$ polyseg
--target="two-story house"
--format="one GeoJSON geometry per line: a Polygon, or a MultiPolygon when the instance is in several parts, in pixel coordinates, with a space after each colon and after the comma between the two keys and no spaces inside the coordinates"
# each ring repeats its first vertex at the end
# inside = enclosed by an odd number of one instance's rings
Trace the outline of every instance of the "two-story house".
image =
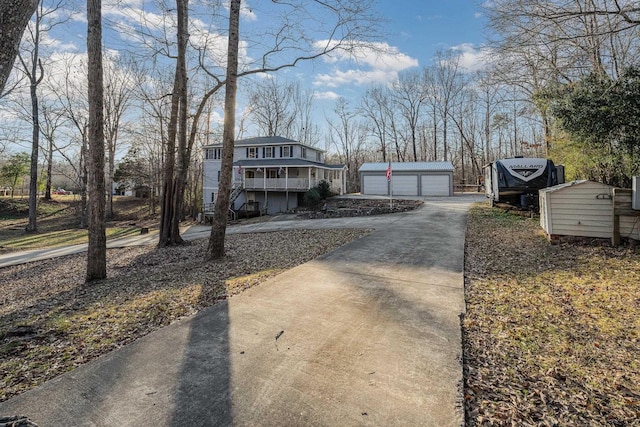
{"type": "MultiPolygon", "coordinates": [[[[231,209],[238,212],[248,205],[270,214],[287,211],[301,204],[304,193],[324,180],[329,184],[332,191],[338,194],[344,194],[346,190],[346,165],[331,165],[324,163],[324,151],[287,138],[274,136],[252,138],[235,141],[231,201],[231,209]]],[[[205,212],[211,211],[218,193],[221,165],[222,143],[204,146],[204,200],[205,212]]]]}

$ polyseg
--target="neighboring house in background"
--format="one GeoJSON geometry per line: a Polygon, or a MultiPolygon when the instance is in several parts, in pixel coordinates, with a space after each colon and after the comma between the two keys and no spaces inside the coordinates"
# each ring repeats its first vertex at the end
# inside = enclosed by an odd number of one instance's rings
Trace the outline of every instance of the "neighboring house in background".
{"type": "MultiPolygon", "coordinates": [[[[330,186],[332,192],[343,195],[346,190],[346,165],[329,165],[324,162],[324,151],[287,138],[274,136],[252,138],[235,141],[231,201],[231,209],[235,211],[260,211],[272,214],[296,208],[301,203],[304,193],[325,180],[330,186]]],[[[205,214],[212,212],[218,194],[222,153],[222,143],[204,146],[204,200],[205,214]]]]}

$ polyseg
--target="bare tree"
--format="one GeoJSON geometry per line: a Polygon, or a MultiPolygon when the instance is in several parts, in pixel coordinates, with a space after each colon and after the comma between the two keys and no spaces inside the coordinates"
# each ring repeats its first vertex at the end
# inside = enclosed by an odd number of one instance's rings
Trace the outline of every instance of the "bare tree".
{"type": "Polygon", "coordinates": [[[55,137],[58,130],[63,124],[63,111],[52,107],[49,103],[43,103],[41,106],[43,122],[40,127],[40,131],[46,142],[46,149],[44,150],[46,154],[46,181],[44,199],[47,200],[51,200],[52,175],[53,167],[53,155],[56,150],[55,137]]]}
{"type": "Polygon", "coordinates": [[[19,51],[19,45],[24,31],[31,17],[34,13],[39,3],[39,0],[0,0],[0,97],[5,93],[5,86],[13,67],[13,65],[19,51]]]}
{"type": "Polygon", "coordinates": [[[40,57],[41,41],[44,34],[62,21],[52,21],[46,18],[53,15],[57,15],[63,1],[58,1],[50,8],[45,8],[44,3],[41,1],[35,12],[35,20],[31,26],[27,26],[28,30],[28,48],[24,49],[28,57],[22,53],[18,54],[22,70],[29,82],[31,106],[32,140],[30,170],[29,201],[29,207],[28,224],[25,231],[33,233],[37,232],[37,223],[38,164],[40,128],[39,118],[38,95],[38,86],[44,78],[44,68],[40,57]]]}
{"type": "Polygon", "coordinates": [[[222,161],[219,194],[215,207],[207,253],[207,257],[211,259],[222,258],[225,253],[225,239],[231,184],[234,144],[236,99],[238,70],[239,25],[241,0],[230,0],[228,48],[227,53],[227,65],[225,99],[224,109],[225,113],[223,139],[222,161]]]}
{"type": "Polygon", "coordinates": [[[389,129],[389,106],[391,102],[389,92],[386,87],[379,86],[368,89],[363,98],[359,110],[370,123],[373,135],[378,142],[378,150],[382,153],[382,162],[387,162],[388,139],[389,129]]]}
{"type": "Polygon", "coordinates": [[[419,73],[413,71],[409,71],[400,74],[398,81],[393,86],[393,91],[396,105],[399,107],[409,133],[408,137],[410,145],[412,149],[413,161],[419,161],[418,148],[418,130],[421,113],[421,108],[427,97],[424,82],[419,73]]]}
{"type": "Polygon", "coordinates": [[[260,134],[266,136],[289,136],[294,122],[295,113],[292,109],[294,90],[294,86],[289,84],[279,84],[275,78],[270,78],[265,81],[256,84],[249,94],[249,105],[251,106],[250,119],[256,126],[260,134]]]}
{"type": "MultiPolygon", "coordinates": [[[[497,36],[491,43],[496,55],[500,56],[500,74],[503,82],[515,85],[529,94],[531,103],[541,91],[552,86],[574,82],[593,72],[602,75],[618,76],[625,67],[636,63],[640,57],[640,46],[636,43],[640,30],[640,9],[635,2],[612,0],[522,0],[513,1],[498,0],[484,3],[490,27],[497,36]]],[[[544,102],[536,102],[545,135],[546,152],[550,150],[553,125],[544,102]]]]}
{"type": "Polygon", "coordinates": [[[87,178],[87,159],[89,140],[89,108],[85,94],[87,93],[86,80],[80,77],[88,74],[86,70],[86,63],[73,56],[65,56],[62,62],[64,64],[63,81],[59,82],[49,82],[49,88],[55,95],[64,117],[73,126],[65,129],[67,133],[66,144],[56,143],[54,148],[66,161],[74,174],[73,178],[80,190],[80,197],[81,203],[79,215],[80,223],[80,228],[86,228],[88,221],[87,178]]]}
{"type": "Polygon", "coordinates": [[[163,186],[159,244],[160,247],[182,243],[182,239],[179,232],[179,224],[182,214],[182,204],[184,188],[189,160],[187,150],[187,85],[186,52],[189,35],[188,30],[188,0],[177,0],[177,56],[175,76],[171,105],[171,115],[168,127],[168,134],[163,186]],[[176,139],[179,144],[176,150],[176,139]]]}
{"type": "Polygon", "coordinates": [[[107,71],[105,80],[104,97],[105,140],[106,144],[107,162],[106,181],[105,186],[107,190],[107,198],[106,215],[108,219],[114,216],[113,206],[113,179],[115,172],[115,158],[121,133],[123,115],[129,107],[132,96],[135,75],[127,62],[119,56],[111,59],[107,63],[107,71]]]}
{"type": "Polygon", "coordinates": [[[313,110],[315,103],[315,97],[312,92],[303,90],[299,82],[293,85],[293,106],[295,113],[291,132],[289,138],[299,141],[311,146],[317,146],[321,138],[321,132],[318,125],[314,123],[313,116],[313,110]]]}
{"type": "MultiPolygon", "coordinates": [[[[272,2],[282,10],[282,21],[273,20],[275,28],[270,28],[266,34],[254,34],[247,38],[256,37],[255,44],[264,46],[271,42],[273,47],[267,47],[264,54],[255,63],[243,63],[243,67],[236,73],[238,78],[259,73],[270,73],[295,66],[302,61],[313,60],[332,53],[343,52],[352,52],[363,47],[362,39],[367,35],[377,34],[374,30],[375,17],[371,16],[372,0],[315,0],[311,2],[300,0],[272,2]],[[326,36],[324,40],[316,41],[318,36],[326,36]],[[309,37],[310,32],[314,33],[315,38],[309,37]]],[[[228,83],[220,71],[224,68],[208,60],[206,43],[200,54],[200,67],[213,82],[212,87],[204,93],[195,111],[189,115],[191,119],[190,128],[186,142],[173,152],[185,166],[173,168],[175,181],[178,185],[172,193],[164,192],[163,207],[172,206],[171,210],[165,209],[162,214],[160,245],[180,243],[179,223],[176,219],[182,216],[182,198],[191,154],[199,128],[199,122],[211,98],[228,83]],[[175,220],[168,222],[167,215],[171,216],[175,220]]],[[[172,152],[169,145],[166,152],[167,161],[171,161],[172,152]]],[[[165,188],[171,174],[165,173],[165,188]]],[[[168,142],[172,141],[172,132],[170,127],[168,142]]],[[[165,170],[170,170],[165,163],[165,170]]]]}
{"type": "Polygon", "coordinates": [[[450,150],[448,138],[448,126],[451,115],[451,109],[454,104],[454,100],[460,90],[459,71],[459,56],[451,52],[439,52],[436,56],[434,67],[435,87],[435,96],[437,100],[437,105],[440,115],[442,123],[443,147],[443,161],[449,160],[449,156],[450,150]]]}
{"type": "Polygon", "coordinates": [[[340,161],[347,165],[346,182],[347,180],[347,191],[357,191],[359,187],[357,171],[361,163],[361,157],[366,139],[366,128],[357,121],[358,113],[350,108],[348,102],[345,98],[339,98],[336,102],[333,110],[337,118],[337,121],[326,119],[330,128],[330,138],[332,143],[340,154],[340,161]]]}
{"type": "Polygon", "coordinates": [[[104,147],[103,89],[101,0],[87,0],[87,26],[88,83],[89,119],[88,126],[89,130],[88,181],[89,208],[87,265],[86,282],[106,278],[106,273],[105,194],[104,163],[105,152],[104,147]]]}

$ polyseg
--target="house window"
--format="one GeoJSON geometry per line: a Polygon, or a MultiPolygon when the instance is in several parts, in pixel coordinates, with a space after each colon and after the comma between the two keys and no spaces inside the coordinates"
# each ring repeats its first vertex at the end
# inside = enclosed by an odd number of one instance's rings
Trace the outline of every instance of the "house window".
{"type": "Polygon", "coordinates": [[[322,153],[320,152],[316,152],[316,161],[318,162],[322,162],[322,153]]]}
{"type": "Polygon", "coordinates": [[[267,172],[267,178],[272,179],[278,178],[277,177],[277,170],[273,169],[269,169],[267,172]]]}
{"type": "Polygon", "coordinates": [[[205,149],[205,159],[208,160],[216,160],[221,159],[221,149],[219,148],[209,148],[205,149]]]}
{"type": "Polygon", "coordinates": [[[211,203],[215,202],[215,192],[212,192],[211,195],[211,203]]]}
{"type": "Polygon", "coordinates": [[[248,147],[247,150],[247,158],[258,158],[258,148],[256,147],[248,147]]]}
{"type": "Polygon", "coordinates": [[[274,147],[264,147],[264,158],[274,158],[275,156],[275,152],[274,147]]]}
{"type": "Polygon", "coordinates": [[[302,158],[306,158],[307,154],[307,152],[306,147],[301,147],[301,156],[302,158]]]}
{"type": "Polygon", "coordinates": [[[281,147],[281,157],[292,157],[292,147],[288,146],[283,146],[285,147],[281,147]]]}

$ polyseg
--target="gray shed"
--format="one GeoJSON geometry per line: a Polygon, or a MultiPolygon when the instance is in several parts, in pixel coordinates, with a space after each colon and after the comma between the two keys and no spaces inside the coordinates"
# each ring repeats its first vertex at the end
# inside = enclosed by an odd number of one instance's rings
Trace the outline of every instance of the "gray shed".
{"type": "Polygon", "coordinates": [[[365,163],[358,169],[362,194],[369,195],[389,195],[391,189],[393,196],[453,196],[453,165],[449,162],[391,162],[392,175],[391,182],[387,180],[386,173],[389,163],[365,163]]]}
{"type": "MultiPolygon", "coordinates": [[[[605,184],[586,180],[579,180],[539,190],[540,200],[540,224],[549,237],[556,236],[572,236],[602,238],[611,238],[613,234],[613,220],[614,216],[613,197],[613,187],[605,184]]],[[[620,235],[629,236],[634,233],[635,222],[633,218],[627,217],[621,217],[620,224],[620,235]]]]}

